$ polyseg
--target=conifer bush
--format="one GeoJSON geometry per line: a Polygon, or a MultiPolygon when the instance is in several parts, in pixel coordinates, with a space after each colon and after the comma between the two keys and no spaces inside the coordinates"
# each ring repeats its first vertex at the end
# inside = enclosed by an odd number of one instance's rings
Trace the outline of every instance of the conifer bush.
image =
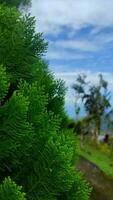
{"type": "Polygon", "coordinates": [[[10,6],[14,6],[18,8],[20,5],[25,6],[26,6],[30,5],[31,1],[29,0],[0,0],[0,3],[5,3],[10,6]]]}
{"type": "Polygon", "coordinates": [[[47,45],[41,33],[35,34],[35,19],[29,16],[23,17],[15,8],[11,8],[1,5],[0,8],[0,41],[1,45],[0,50],[0,175],[2,200],[4,197],[5,193],[9,195],[9,200],[13,200],[13,196],[19,194],[17,200],[24,200],[25,198],[19,187],[14,184],[21,185],[25,193],[28,200],[57,200],[61,199],[74,200],[88,200],[90,190],[88,184],[86,184],[79,173],[75,169],[75,162],[78,157],[78,150],[79,146],[78,139],[68,130],[62,128],[62,122],[65,118],[64,105],[64,95],[65,91],[64,84],[61,80],[55,80],[53,76],[48,69],[48,65],[44,60],[42,56],[47,49],[47,45]],[[6,177],[11,177],[11,179],[6,177]],[[5,181],[2,183],[5,178],[5,181]]]}
{"type": "Polygon", "coordinates": [[[0,186],[0,200],[27,200],[25,197],[25,193],[24,193],[20,190],[22,190],[22,187],[16,185],[15,182],[10,179],[10,177],[6,178],[5,179],[1,185],[0,186]]]}

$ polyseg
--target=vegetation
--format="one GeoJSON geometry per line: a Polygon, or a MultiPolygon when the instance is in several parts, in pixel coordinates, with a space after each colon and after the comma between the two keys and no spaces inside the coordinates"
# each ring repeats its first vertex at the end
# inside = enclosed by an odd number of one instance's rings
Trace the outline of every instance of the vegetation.
{"type": "Polygon", "coordinates": [[[73,86],[74,91],[75,89],[77,99],[80,101],[80,105],[76,103],[75,106],[75,112],[77,116],[77,117],[76,121],[71,124],[70,122],[70,129],[71,127],[75,133],[76,131],[79,135],[81,143],[81,146],[80,155],[84,157],[88,160],[95,164],[107,175],[113,178],[113,169],[112,171],[113,165],[113,143],[112,136],[107,135],[109,140],[103,141],[103,143],[98,143],[98,135],[102,133],[102,127],[104,123],[104,129],[106,125],[106,129],[108,134],[113,128],[113,123],[112,116],[113,110],[110,103],[111,98],[111,94],[108,90],[108,82],[104,80],[102,75],[100,73],[99,77],[99,81],[97,85],[90,83],[92,82],[87,82],[87,76],[84,74],[80,75],[78,75],[77,79],[74,85],[73,86]],[[78,115],[80,111],[80,107],[82,103],[84,107],[87,115],[82,118],[78,118],[78,115]]]}
{"type": "Polygon", "coordinates": [[[100,134],[101,125],[102,117],[106,117],[110,115],[108,114],[112,112],[110,108],[111,108],[110,99],[110,93],[108,90],[108,85],[107,81],[104,80],[102,75],[100,73],[99,77],[99,81],[98,85],[94,85],[89,82],[86,81],[86,77],[87,78],[85,74],[81,75],[78,75],[76,82],[73,86],[73,88],[75,91],[77,95],[77,98],[80,99],[84,106],[87,114],[88,115],[88,119],[93,123],[95,128],[95,132],[97,135],[100,134]]]}
{"type": "Polygon", "coordinates": [[[89,140],[91,139],[86,139],[85,144],[83,149],[81,149],[80,154],[81,155],[93,163],[97,166],[108,176],[112,178],[113,178],[113,152],[111,148],[110,148],[108,144],[97,144],[96,142],[89,140]]]}
{"type": "Polygon", "coordinates": [[[29,0],[0,0],[0,3],[5,3],[10,6],[14,6],[19,7],[21,5],[25,5],[23,6],[28,5],[29,5],[31,1],[29,0]]]}
{"type": "MultiPolygon", "coordinates": [[[[41,33],[35,33],[35,21],[33,17],[27,16],[23,16],[14,8],[3,5],[0,5],[0,69],[0,179],[1,183],[0,188],[0,194],[1,200],[7,199],[11,200],[15,199],[22,200],[26,199],[31,200],[58,200],[62,199],[73,200],[88,200],[90,192],[89,185],[84,181],[79,173],[75,169],[75,163],[78,157],[78,153],[79,145],[77,137],[75,137],[71,131],[63,128],[63,125],[66,119],[66,115],[64,111],[64,98],[65,90],[64,83],[60,80],[55,80],[53,76],[48,69],[48,66],[42,57],[47,50],[47,43],[45,42],[41,33]],[[23,189],[19,187],[16,185],[21,185],[23,189]],[[24,196],[23,190],[26,194],[24,196]]],[[[16,1],[11,1],[15,4],[16,1]]]]}
{"type": "Polygon", "coordinates": [[[0,199],[3,200],[7,200],[5,199],[10,200],[16,200],[14,199],[19,200],[26,200],[25,195],[26,194],[21,191],[22,189],[22,187],[16,185],[15,182],[14,182],[8,177],[9,178],[5,178],[5,179],[1,185],[0,186],[0,199]]]}

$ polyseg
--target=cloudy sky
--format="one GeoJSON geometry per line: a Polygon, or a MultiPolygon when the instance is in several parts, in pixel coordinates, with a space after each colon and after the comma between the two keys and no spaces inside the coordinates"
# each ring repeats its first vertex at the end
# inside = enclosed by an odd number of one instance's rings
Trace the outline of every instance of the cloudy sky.
{"type": "Polygon", "coordinates": [[[48,54],[47,52],[46,58],[49,62],[49,67],[55,74],[56,78],[62,78],[66,82],[66,86],[68,86],[68,91],[66,97],[66,109],[68,113],[72,116],[74,116],[74,95],[71,87],[75,80],[77,74],[85,72],[90,80],[94,83],[97,83],[98,79],[97,77],[99,73],[103,73],[105,79],[109,81],[109,88],[113,91],[113,0],[32,0],[31,14],[36,17],[36,31],[44,32],[44,37],[49,43],[48,54]]]}

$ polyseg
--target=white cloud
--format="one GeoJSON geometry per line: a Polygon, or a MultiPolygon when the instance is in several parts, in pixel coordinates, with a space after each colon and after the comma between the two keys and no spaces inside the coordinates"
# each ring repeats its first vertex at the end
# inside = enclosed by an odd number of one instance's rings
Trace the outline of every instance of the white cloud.
{"type": "Polygon", "coordinates": [[[56,34],[60,32],[61,31],[63,26],[66,26],[71,28],[75,30],[75,31],[86,26],[91,25],[98,28],[100,31],[100,29],[105,27],[112,26],[113,28],[113,0],[62,0],[53,0],[55,1],[49,0],[32,0],[32,6],[31,13],[36,17],[37,21],[37,28],[39,31],[43,31],[46,33],[52,33],[56,34]]]}
{"type": "Polygon", "coordinates": [[[65,52],[68,50],[75,50],[86,52],[94,52],[102,50],[107,43],[113,42],[113,34],[109,33],[104,34],[98,33],[104,28],[109,27],[113,27],[113,14],[112,10],[113,6],[113,0],[74,0],[76,1],[70,0],[32,0],[31,14],[36,17],[36,30],[44,32],[45,34],[49,34],[56,35],[63,31],[63,27],[71,28],[67,32],[70,39],[66,40],[61,40],[58,38],[55,42],[50,41],[49,44],[53,51],[49,51],[47,57],[49,59],[62,60],[60,59],[70,60],[83,59],[87,58],[87,55],[80,54],[68,52],[65,52]],[[79,39],[73,38],[75,32],[80,29],[89,25],[93,26],[93,30],[92,30],[90,35],[83,39],[79,39]],[[64,53],[64,50],[61,49],[65,49],[64,53]],[[57,52],[56,49],[54,49],[57,48],[57,52]]]}
{"type": "Polygon", "coordinates": [[[49,49],[46,55],[46,58],[50,60],[66,60],[67,61],[72,60],[76,60],[80,59],[81,60],[89,58],[91,56],[88,56],[84,54],[80,53],[81,54],[77,53],[76,53],[60,49],[59,50],[53,49],[50,50],[49,49]]]}
{"type": "Polygon", "coordinates": [[[54,41],[49,41],[50,46],[55,48],[59,48],[61,51],[61,48],[68,49],[77,50],[87,52],[94,52],[99,51],[103,49],[104,49],[105,46],[110,43],[113,43],[113,33],[101,33],[99,34],[94,36],[94,35],[92,36],[90,35],[86,38],[88,39],[83,39],[79,40],[75,39],[71,40],[73,39],[60,40],[60,39],[53,42],[54,41]]]}
{"type": "Polygon", "coordinates": [[[83,40],[78,40],[74,39],[76,40],[59,40],[55,42],[50,42],[51,47],[53,44],[55,48],[56,47],[69,49],[76,50],[88,51],[93,52],[97,51],[101,49],[101,46],[97,45],[97,43],[93,41],[83,40]]]}
{"type": "Polygon", "coordinates": [[[109,43],[113,42],[113,33],[101,33],[97,35],[94,37],[94,39],[97,44],[103,46],[101,45],[105,45],[109,43]]]}

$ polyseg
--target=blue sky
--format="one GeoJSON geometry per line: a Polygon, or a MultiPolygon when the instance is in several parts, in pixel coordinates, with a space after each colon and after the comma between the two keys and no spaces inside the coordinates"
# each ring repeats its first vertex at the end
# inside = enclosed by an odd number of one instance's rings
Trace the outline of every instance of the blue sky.
{"type": "Polygon", "coordinates": [[[113,92],[113,0],[49,0],[32,0],[32,4],[31,13],[36,19],[36,32],[44,32],[44,38],[49,42],[48,51],[46,58],[49,62],[49,67],[54,73],[56,77],[64,80],[68,89],[65,100],[66,104],[66,109],[70,116],[74,116],[74,105],[75,101],[74,94],[71,87],[74,82],[78,73],[86,73],[89,80],[97,85],[98,79],[98,74],[102,73],[104,77],[109,83],[109,89],[113,92]]]}

